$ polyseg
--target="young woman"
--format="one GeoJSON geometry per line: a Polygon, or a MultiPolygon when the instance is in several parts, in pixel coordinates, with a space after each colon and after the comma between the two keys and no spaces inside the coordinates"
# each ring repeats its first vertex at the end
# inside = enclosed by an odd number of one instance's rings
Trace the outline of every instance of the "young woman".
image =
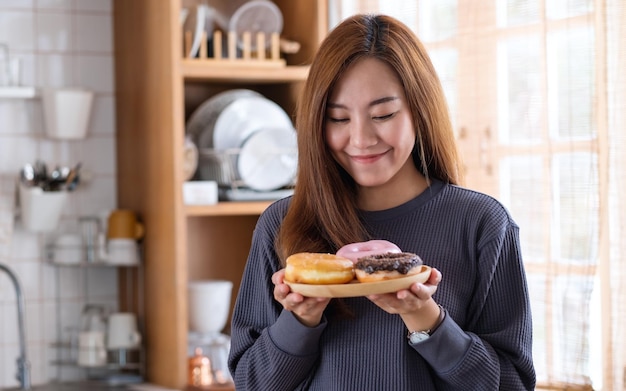
{"type": "Polygon", "coordinates": [[[238,390],[532,390],[536,384],[531,354],[531,316],[517,226],[503,206],[489,196],[460,187],[460,166],[446,103],[438,78],[424,47],[407,27],[386,15],[358,15],[345,20],[328,35],[315,57],[299,103],[296,122],[298,132],[299,168],[294,196],[273,203],[258,220],[232,320],[232,346],[228,362],[238,390]],[[283,282],[285,259],[296,252],[334,253],[345,244],[381,238],[393,242],[404,251],[418,254],[433,270],[427,282],[393,293],[341,299],[306,297],[294,292],[283,282]],[[406,337],[417,334],[425,337],[420,340],[406,337]]]}

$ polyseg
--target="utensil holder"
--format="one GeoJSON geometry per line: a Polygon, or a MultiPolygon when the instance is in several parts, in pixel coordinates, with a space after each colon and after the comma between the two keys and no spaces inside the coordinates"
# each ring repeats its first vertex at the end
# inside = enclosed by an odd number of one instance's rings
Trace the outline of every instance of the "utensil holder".
{"type": "Polygon", "coordinates": [[[67,192],[63,191],[46,192],[38,187],[28,187],[19,184],[19,199],[21,211],[21,219],[24,226],[27,230],[35,232],[44,232],[54,230],[58,225],[67,197],[67,192]]]}
{"type": "Polygon", "coordinates": [[[87,133],[93,98],[93,92],[80,89],[47,89],[42,92],[44,114],[46,125],[46,133],[50,138],[59,139],[83,139],[87,133]]]}

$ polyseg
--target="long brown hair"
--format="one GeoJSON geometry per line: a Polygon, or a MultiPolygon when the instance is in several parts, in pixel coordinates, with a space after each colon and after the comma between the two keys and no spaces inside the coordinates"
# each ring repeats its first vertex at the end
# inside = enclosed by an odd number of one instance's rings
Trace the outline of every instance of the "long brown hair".
{"type": "Polygon", "coordinates": [[[277,240],[277,251],[283,261],[291,254],[304,251],[315,252],[334,252],[344,244],[367,240],[368,235],[359,218],[357,204],[357,184],[334,160],[325,142],[324,134],[327,99],[336,82],[348,67],[356,61],[365,57],[372,57],[382,60],[394,69],[403,85],[408,105],[412,113],[416,136],[416,141],[412,156],[418,170],[427,178],[435,178],[451,184],[460,184],[460,163],[447,106],[441,84],[424,46],[408,27],[392,17],[381,15],[355,15],[343,21],[323,41],[313,61],[297,107],[296,126],[298,138],[299,164],[295,190],[289,210],[282,224],[277,240]]]}

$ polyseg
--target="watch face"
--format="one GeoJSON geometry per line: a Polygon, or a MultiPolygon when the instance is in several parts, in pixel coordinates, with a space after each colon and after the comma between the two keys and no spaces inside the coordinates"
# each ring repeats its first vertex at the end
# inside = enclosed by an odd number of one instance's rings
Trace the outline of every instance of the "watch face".
{"type": "Polygon", "coordinates": [[[417,332],[412,332],[409,336],[409,341],[411,344],[415,344],[425,340],[429,338],[430,336],[427,332],[421,331],[417,332]]]}

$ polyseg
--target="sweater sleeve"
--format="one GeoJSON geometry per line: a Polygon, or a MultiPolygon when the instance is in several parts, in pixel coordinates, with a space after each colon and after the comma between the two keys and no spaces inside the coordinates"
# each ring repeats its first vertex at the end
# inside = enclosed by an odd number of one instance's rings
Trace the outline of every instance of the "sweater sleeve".
{"type": "Polygon", "coordinates": [[[297,390],[305,388],[306,380],[313,371],[318,358],[318,348],[320,336],[325,327],[325,322],[314,328],[309,328],[299,323],[291,313],[283,310],[281,305],[273,299],[274,284],[270,281],[272,274],[280,268],[279,263],[272,244],[279,218],[275,208],[271,208],[260,218],[255,230],[249,255],[242,279],[233,314],[231,325],[231,348],[229,356],[229,367],[237,389],[248,390],[258,389],[271,390],[297,390]]]}
{"type": "Polygon", "coordinates": [[[431,366],[437,375],[440,388],[448,390],[496,390],[534,390],[535,376],[532,360],[532,324],[526,280],[520,252],[517,226],[510,222],[497,236],[479,245],[478,283],[469,310],[468,325],[463,329],[448,315],[430,339],[414,347],[431,366]]]}

